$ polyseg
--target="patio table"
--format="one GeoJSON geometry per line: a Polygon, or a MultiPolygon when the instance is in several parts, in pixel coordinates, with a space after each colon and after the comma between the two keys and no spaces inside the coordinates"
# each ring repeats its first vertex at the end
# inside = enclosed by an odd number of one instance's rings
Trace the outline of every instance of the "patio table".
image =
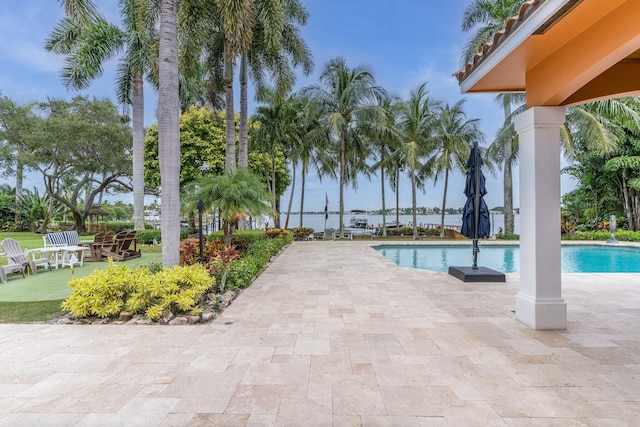
{"type": "Polygon", "coordinates": [[[49,264],[56,269],[67,266],[70,267],[76,264],[83,266],[85,251],[89,251],[90,247],[74,245],[72,246],[49,246],[42,248],[35,249],[28,251],[35,260],[36,254],[46,255],[49,260],[49,264]],[[76,259],[74,261],[74,255],[76,255],[76,259]]]}

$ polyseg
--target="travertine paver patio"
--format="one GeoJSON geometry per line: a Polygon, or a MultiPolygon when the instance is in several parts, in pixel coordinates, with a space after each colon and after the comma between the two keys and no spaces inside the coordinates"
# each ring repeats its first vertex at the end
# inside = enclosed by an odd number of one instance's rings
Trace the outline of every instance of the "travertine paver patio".
{"type": "Polygon", "coordinates": [[[639,425],[640,414],[640,275],[564,275],[564,296],[569,308],[568,331],[534,331],[514,320],[513,310],[518,276],[510,277],[508,284],[465,284],[447,275],[397,267],[370,249],[371,242],[335,242],[295,242],[213,324],[193,326],[142,326],[0,325],[0,426],[115,426],[119,425],[322,426],[382,425],[395,426],[558,426],[575,425],[604,426],[639,425]]]}

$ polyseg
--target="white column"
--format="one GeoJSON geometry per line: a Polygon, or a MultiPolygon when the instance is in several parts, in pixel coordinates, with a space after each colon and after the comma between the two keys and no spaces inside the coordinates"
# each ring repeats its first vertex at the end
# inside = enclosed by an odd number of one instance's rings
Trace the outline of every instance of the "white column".
{"type": "Polygon", "coordinates": [[[565,107],[533,107],[516,117],[515,128],[519,135],[520,257],[520,290],[516,298],[516,319],[534,329],[567,329],[567,317],[566,304],[561,296],[561,288],[560,189],[560,130],[565,121],[565,107]]]}

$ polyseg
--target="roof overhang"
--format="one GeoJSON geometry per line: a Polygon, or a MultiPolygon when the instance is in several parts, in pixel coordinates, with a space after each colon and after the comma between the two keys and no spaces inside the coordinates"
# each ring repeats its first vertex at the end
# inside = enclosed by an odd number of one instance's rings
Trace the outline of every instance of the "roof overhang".
{"type": "Polygon", "coordinates": [[[462,92],[527,92],[527,106],[570,106],[601,99],[640,94],[640,0],[530,0],[523,5],[518,16],[510,19],[503,31],[497,33],[494,37],[464,70],[456,73],[462,92]]]}

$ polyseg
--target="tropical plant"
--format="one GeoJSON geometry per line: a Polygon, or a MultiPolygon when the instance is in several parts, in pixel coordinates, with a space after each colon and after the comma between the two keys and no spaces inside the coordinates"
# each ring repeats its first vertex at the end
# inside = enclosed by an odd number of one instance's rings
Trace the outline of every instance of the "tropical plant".
{"type": "Polygon", "coordinates": [[[450,171],[457,169],[464,170],[464,164],[469,155],[470,149],[474,141],[479,141],[483,138],[478,126],[479,119],[468,119],[463,108],[465,100],[463,99],[452,105],[445,105],[438,110],[437,117],[433,124],[433,138],[438,142],[428,161],[433,171],[435,182],[444,173],[444,184],[440,231],[440,237],[444,238],[444,221],[448,184],[450,171]]]}
{"type": "MultiPolygon", "coordinates": [[[[378,97],[377,102],[382,110],[383,114],[380,120],[370,124],[367,128],[366,134],[371,141],[374,147],[373,151],[379,160],[370,166],[372,171],[380,170],[382,213],[382,236],[387,236],[386,217],[385,182],[388,177],[392,183],[392,188],[396,186],[395,175],[397,161],[389,161],[390,156],[398,147],[400,137],[398,132],[399,108],[401,102],[399,98],[388,94],[384,94],[378,97]]],[[[396,216],[396,224],[399,224],[398,219],[396,216]]]]}
{"type": "Polygon", "coordinates": [[[489,42],[496,32],[503,30],[508,19],[518,14],[520,8],[526,0],[473,0],[467,6],[464,12],[461,27],[463,31],[467,32],[473,30],[475,33],[465,45],[460,60],[462,66],[472,59],[474,55],[481,51],[484,45],[489,42]]]}
{"type": "MultiPolygon", "coordinates": [[[[226,171],[221,175],[204,177],[195,183],[196,190],[191,192],[198,195],[203,201],[206,208],[216,208],[223,221],[224,239],[227,246],[231,246],[231,238],[235,224],[239,216],[244,215],[260,216],[273,214],[270,202],[270,196],[266,190],[264,184],[254,175],[248,171],[237,169],[239,170],[226,171]]],[[[191,200],[187,202],[191,204],[197,203],[197,200],[191,200]]]]}
{"type": "Polygon", "coordinates": [[[358,172],[365,172],[364,160],[368,155],[368,148],[362,135],[363,129],[369,124],[382,117],[382,111],[376,103],[376,97],[383,94],[384,90],[375,84],[374,76],[363,65],[351,69],[343,58],[336,58],[327,62],[320,77],[320,83],[303,89],[303,94],[308,95],[321,105],[325,114],[323,125],[329,130],[331,139],[338,148],[339,160],[339,182],[340,194],[339,209],[340,221],[339,230],[340,238],[344,238],[344,225],[342,221],[344,213],[344,186],[348,181],[355,185],[358,172]]]}
{"type": "Polygon", "coordinates": [[[399,123],[399,127],[401,134],[401,141],[398,149],[391,155],[391,159],[400,161],[405,166],[411,182],[412,192],[413,238],[418,239],[418,234],[416,210],[417,198],[417,187],[423,187],[425,177],[431,174],[431,166],[425,161],[434,151],[437,143],[434,137],[435,125],[437,118],[437,110],[442,102],[428,96],[427,83],[425,82],[411,90],[409,99],[401,105],[401,117],[399,123]]]}

